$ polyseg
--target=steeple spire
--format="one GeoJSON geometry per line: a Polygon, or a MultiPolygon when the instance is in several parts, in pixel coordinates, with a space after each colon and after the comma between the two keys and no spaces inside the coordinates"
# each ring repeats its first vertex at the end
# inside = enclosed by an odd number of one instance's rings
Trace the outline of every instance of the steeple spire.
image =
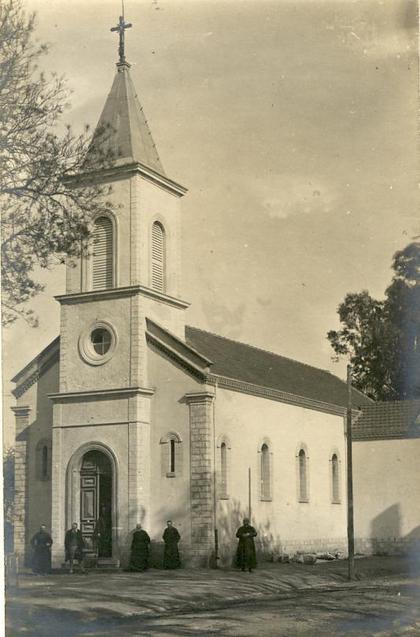
{"type": "Polygon", "coordinates": [[[119,33],[119,64],[126,64],[125,53],[125,30],[132,27],[132,23],[126,23],[124,18],[124,5],[122,2],[122,11],[123,15],[119,16],[119,22],[116,26],[111,28],[110,31],[119,33]]]}
{"type": "Polygon", "coordinates": [[[131,28],[133,24],[125,22],[124,13],[124,5],[117,27],[109,29],[113,32],[119,32],[119,60],[117,64],[117,72],[110,92],[108,96],[86,157],[86,165],[94,164],[97,158],[109,152],[113,159],[112,163],[116,166],[126,165],[136,163],[141,164],[164,176],[165,174],[144,113],[139,101],[129,73],[130,66],[125,57],[124,35],[126,29],[131,28]]]}

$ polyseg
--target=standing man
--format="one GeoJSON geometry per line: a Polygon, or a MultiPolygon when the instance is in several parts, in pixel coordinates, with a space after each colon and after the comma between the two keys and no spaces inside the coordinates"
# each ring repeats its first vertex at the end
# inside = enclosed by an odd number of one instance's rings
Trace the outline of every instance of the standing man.
{"type": "Polygon", "coordinates": [[[243,525],[237,531],[236,536],[239,540],[236,556],[236,565],[241,568],[242,572],[248,569],[250,573],[256,566],[256,555],[254,542],[254,538],[257,534],[256,530],[251,526],[248,518],[244,518],[243,525]]]}
{"type": "Polygon", "coordinates": [[[181,566],[178,548],[178,543],[180,539],[180,535],[177,529],[173,525],[171,520],[167,520],[167,528],[165,529],[163,534],[164,546],[163,567],[166,569],[173,569],[178,568],[181,566]]]}
{"type": "Polygon", "coordinates": [[[39,531],[31,538],[31,546],[33,550],[32,561],[32,569],[35,574],[44,575],[51,571],[51,548],[53,541],[50,535],[46,530],[46,525],[42,524],[39,531]]]}
{"type": "Polygon", "coordinates": [[[132,537],[131,550],[130,563],[129,567],[131,571],[139,571],[141,572],[147,570],[149,565],[149,550],[150,538],[146,531],[142,529],[141,523],[138,523],[132,537]]]}
{"type": "Polygon", "coordinates": [[[70,571],[69,571],[71,575],[74,571],[73,567],[74,565],[74,560],[77,560],[82,573],[85,573],[83,561],[83,555],[84,541],[81,532],[78,528],[78,524],[74,522],[71,529],[66,532],[65,539],[65,557],[66,561],[69,561],[70,571]]]}

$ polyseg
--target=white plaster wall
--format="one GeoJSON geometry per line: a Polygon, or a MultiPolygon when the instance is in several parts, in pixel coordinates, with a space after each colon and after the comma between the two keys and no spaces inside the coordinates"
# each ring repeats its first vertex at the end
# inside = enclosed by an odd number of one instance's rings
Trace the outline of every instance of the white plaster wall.
{"type": "Polygon", "coordinates": [[[148,350],[150,379],[152,386],[156,388],[152,403],[151,452],[151,514],[149,531],[154,540],[160,540],[167,519],[171,519],[180,531],[182,538],[181,546],[190,544],[191,534],[190,507],[190,448],[189,409],[183,398],[187,392],[197,391],[202,387],[194,378],[149,346],[148,350]],[[162,474],[161,463],[161,451],[160,438],[169,432],[175,432],[182,438],[183,452],[182,472],[174,478],[169,478],[162,474]]]}
{"type": "Polygon", "coordinates": [[[61,362],[61,380],[60,387],[61,391],[71,391],[92,390],[127,387],[131,385],[131,362],[132,350],[130,341],[132,308],[133,299],[128,297],[61,306],[62,316],[61,327],[62,341],[60,350],[61,362]],[[114,354],[109,361],[101,365],[91,365],[84,360],[79,351],[79,339],[86,328],[96,320],[103,320],[113,325],[118,337],[118,343],[114,354]]]}
{"type": "Polygon", "coordinates": [[[393,439],[395,440],[356,441],[353,446],[354,507],[355,537],[361,539],[411,539],[420,538],[420,439],[393,439]]]}
{"type": "Polygon", "coordinates": [[[290,550],[316,544],[330,547],[343,542],[346,536],[345,451],[344,425],[342,417],[319,412],[266,399],[218,388],[215,402],[216,426],[216,439],[225,434],[230,440],[230,469],[229,500],[218,500],[218,526],[222,544],[231,542],[236,526],[248,511],[248,467],[252,469],[252,523],[258,528],[260,544],[290,550]],[[271,441],[272,463],[272,502],[265,502],[260,500],[260,455],[258,451],[266,437],[271,441]],[[306,446],[308,454],[309,488],[309,502],[302,503],[298,501],[297,454],[302,443],[306,446]],[[341,504],[331,504],[331,454],[337,452],[340,460],[341,504]]]}
{"type": "Polygon", "coordinates": [[[28,546],[30,539],[44,522],[49,530],[51,526],[51,480],[40,480],[36,459],[36,448],[39,440],[52,440],[52,431],[53,413],[52,404],[47,395],[58,390],[58,361],[42,374],[38,381],[31,386],[17,401],[17,405],[28,405],[31,409],[29,415],[28,428],[23,434],[27,438],[26,459],[26,513],[25,525],[26,529],[26,545],[28,546]]]}

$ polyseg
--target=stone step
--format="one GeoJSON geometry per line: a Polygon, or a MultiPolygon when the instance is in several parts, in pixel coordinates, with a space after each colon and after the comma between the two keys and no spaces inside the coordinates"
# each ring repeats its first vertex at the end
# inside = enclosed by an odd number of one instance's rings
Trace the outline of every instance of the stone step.
{"type": "Polygon", "coordinates": [[[120,562],[118,559],[108,558],[98,558],[97,560],[96,567],[102,569],[116,569],[120,568],[120,562]]]}

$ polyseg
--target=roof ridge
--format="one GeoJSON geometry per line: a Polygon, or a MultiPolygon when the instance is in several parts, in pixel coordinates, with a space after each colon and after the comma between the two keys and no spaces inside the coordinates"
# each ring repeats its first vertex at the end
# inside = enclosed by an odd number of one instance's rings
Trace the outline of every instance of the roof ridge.
{"type": "Polygon", "coordinates": [[[324,373],[328,374],[334,378],[336,378],[342,382],[346,382],[328,370],[291,358],[263,348],[252,345],[248,343],[217,334],[213,332],[192,326],[186,325],[186,328],[190,328],[200,332],[206,333],[219,338],[243,345],[250,348],[287,360],[294,362],[309,368],[324,372],[324,373]]]}

